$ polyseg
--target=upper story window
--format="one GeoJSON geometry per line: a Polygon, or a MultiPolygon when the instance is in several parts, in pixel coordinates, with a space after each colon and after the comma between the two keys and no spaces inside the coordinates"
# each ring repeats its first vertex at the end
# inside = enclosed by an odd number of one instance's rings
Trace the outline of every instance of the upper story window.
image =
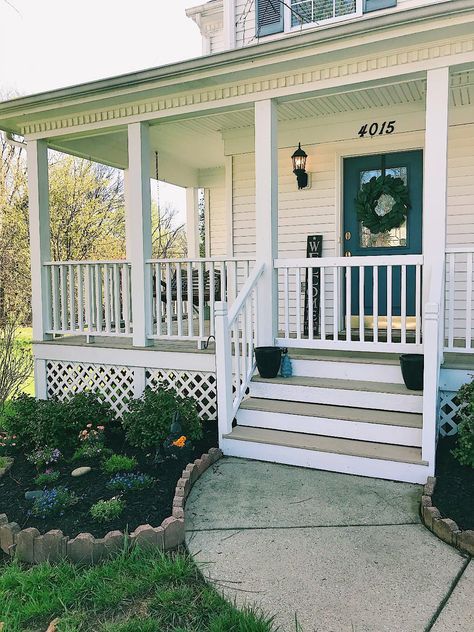
{"type": "Polygon", "coordinates": [[[291,27],[298,27],[307,24],[317,24],[324,21],[332,21],[362,14],[362,2],[357,0],[291,0],[290,12],[291,14],[291,27]]]}

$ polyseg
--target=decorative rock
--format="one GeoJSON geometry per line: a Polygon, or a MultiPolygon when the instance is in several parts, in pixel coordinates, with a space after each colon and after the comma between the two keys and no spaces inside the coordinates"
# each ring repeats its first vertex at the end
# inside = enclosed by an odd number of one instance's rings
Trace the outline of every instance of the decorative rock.
{"type": "Polygon", "coordinates": [[[220,459],[223,455],[222,451],[218,448],[211,448],[208,453],[212,463],[214,463],[220,459]]]}
{"type": "Polygon", "coordinates": [[[92,468],[88,466],[85,466],[74,469],[71,474],[72,477],[79,477],[89,473],[90,472],[92,468]]]}
{"type": "Polygon", "coordinates": [[[67,543],[67,555],[72,562],[79,564],[85,564],[87,565],[93,563],[94,555],[94,537],[89,533],[81,533],[75,538],[71,540],[67,543]]]}
{"type": "Polygon", "coordinates": [[[44,495],[44,491],[42,490],[32,490],[30,491],[26,491],[24,497],[25,495],[25,499],[29,501],[33,501],[40,498],[44,495]]]}
{"type": "Polygon", "coordinates": [[[15,552],[16,558],[22,562],[30,563],[31,564],[35,562],[34,547],[35,539],[40,537],[40,532],[35,528],[26,528],[18,533],[16,539],[16,548],[15,552]]]}
{"type": "Polygon", "coordinates": [[[434,521],[440,519],[441,515],[439,511],[436,507],[423,507],[422,510],[423,519],[427,527],[431,530],[433,530],[433,525],[434,521]]]}
{"type": "Polygon", "coordinates": [[[436,478],[434,477],[428,477],[427,482],[424,487],[424,495],[431,496],[433,495],[436,483],[436,478]]]}
{"type": "Polygon", "coordinates": [[[184,542],[185,537],[184,522],[183,520],[179,520],[173,517],[169,517],[164,520],[161,525],[164,530],[164,547],[167,551],[175,548],[184,542]]]}
{"type": "Polygon", "coordinates": [[[457,536],[461,533],[457,524],[452,520],[447,518],[445,519],[441,519],[433,520],[433,532],[441,539],[449,544],[456,545],[457,536]]]}
{"type": "Polygon", "coordinates": [[[63,534],[62,530],[51,530],[45,534],[36,538],[34,544],[34,555],[35,563],[39,563],[47,561],[55,563],[60,561],[66,557],[67,549],[67,542],[69,538],[63,534]]]}
{"type": "Polygon", "coordinates": [[[16,537],[20,530],[20,528],[18,524],[14,522],[9,522],[0,526],[0,547],[7,555],[12,555],[16,541],[16,537]]]}
{"type": "Polygon", "coordinates": [[[421,507],[431,507],[432,505],[432,503],[431,496],[423,495],[421,499],[421,507]]]}
{"type": "Polygon", "coordinates": [[[466,530],[457,535],[457,543],[459,548],[466,552],[470,555],[474,557],[474,530],[466,530]]]}
{"type": "Polygon", "coordinates": [[[106,533],[104,538],[104,542],[105,550],[108,557],[124,549],[125,537],[123,533],[117,530],[106,533]]]}

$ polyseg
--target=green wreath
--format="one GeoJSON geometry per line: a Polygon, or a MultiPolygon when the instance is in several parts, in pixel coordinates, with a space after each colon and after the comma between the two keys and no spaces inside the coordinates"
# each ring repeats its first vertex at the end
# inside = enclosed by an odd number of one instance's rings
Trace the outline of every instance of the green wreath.
{"type": "Polygon", "coordinates": [[[389,175],[376,177],[372,177],[369,182],[363,184],[355,199],[355,203],[358,221],[373,234],[383,233],[400,226],[404,221],[411,206],[407,187],[401,178],[389,175]]]}

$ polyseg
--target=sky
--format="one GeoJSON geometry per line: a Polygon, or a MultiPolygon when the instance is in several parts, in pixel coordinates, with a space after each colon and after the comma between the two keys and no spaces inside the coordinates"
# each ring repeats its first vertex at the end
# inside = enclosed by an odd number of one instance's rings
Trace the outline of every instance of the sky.
{"type": "MultiPolygon", "coordinates": [[[[0,0],[0,97],[32,94],[152,67],[200,56],[201,52],[201,36],[195,23],[185,16],[185,8],[204,3],[202,0],[0,0]]],[[[161,201],[176,204],[183,218],[185,194],[183,190],[163,183],[160,188],[161,201]]]]}

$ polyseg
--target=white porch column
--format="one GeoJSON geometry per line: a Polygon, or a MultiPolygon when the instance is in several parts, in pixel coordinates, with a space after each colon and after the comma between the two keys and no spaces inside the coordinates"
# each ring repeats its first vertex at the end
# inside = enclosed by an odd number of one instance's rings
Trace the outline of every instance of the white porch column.
{"type": "Polygon", "coordinates": [[[422,460],[429,462],[429,474],[433,476],[435,468],[436,437],[437,433],[439,373],[444,344],[444,299],[447,193],[448,122],[449,106],[449,67],[427,71],[426,120],[424,165],[423,228],[423,254],[424,258],[423,281],[423,298],[424,314],[423,337],[425,361],[423,403],[422,460]]]}
{"type": "Polygon", "coordinates": [[[130,123],[128,127],[128,172],[126,186],[126,224],[128,232],[127,237],[127,256],[131,262],[132,304],[133,316],[133,346],[147,346],[150,342],[147,337],[150,330],[151,308],[151,278],[145,264],[146,260],[151,258],[152,248],[150,169],[149,129],[147,123],[130,123]]]}
{"type": "Polygon", "coordinates": [[[188,258],[195,259],[200,257],[199,244],[200,246],[199,225],[199,189],[195,187],[190,187],[186,189],[186,228],[187,246],[188,258]]]}
{"type": "Polygon", "coordinates": [[[44,263],[50,260],[50,226],[48,176],[48,151],[46,142],[42,140],[29,140],[27,146],[27,159],[29,210],[30,254],[31,260],[32,300],[33,334],[33,341],[45,340],[50,337],[45,332],[51,328],[50,317],[50,299],[48,273],[44,263]]]}
{"type": "Polygon", "coordinates": [[[225,157],[225,207],[226,223],[227,241],[226,252],[229,257],[234,257],[234,241],[233,218],[233,155],[225,157]]]}
{"type": "Polygon", "coordinates": [[[278,256],[278,160],[277,137],[277,114],[276,103],[272,100],[266,100],[255,103],[255,121],[256,205],[256,262],[262,262],[265,266],[261,281],[261,295],[264,299],[259,302],[258,311],[258,344],[262,346],[273,345],[277,335],[278,295],[277,274],[272,261],[278,256]]]}
{"type": "Polygon", "coordinates": [[[224,15],[223,21],[224,23],[224,46],[226,50],[230,49],[234,49],[236,44],[236,28],[235,24],[236,20],[236,5],[235,0],[226,0],[223,7],[224,15]]]}

